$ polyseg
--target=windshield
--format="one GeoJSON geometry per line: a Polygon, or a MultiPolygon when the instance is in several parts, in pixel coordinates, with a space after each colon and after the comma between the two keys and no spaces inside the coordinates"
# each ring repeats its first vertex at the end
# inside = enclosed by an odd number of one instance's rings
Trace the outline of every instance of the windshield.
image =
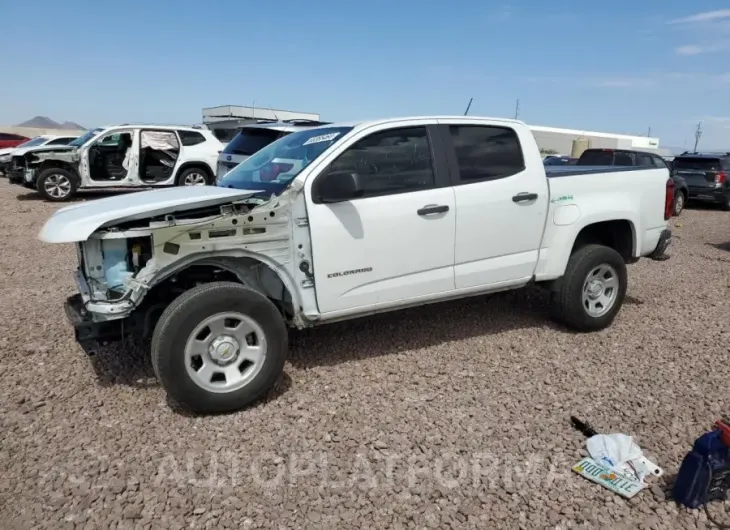
{"type": "Polygon", "coordinates": [[[38,136],[18,145],[17,147],[22,147],[22,148],[38,146],[42,145],[48,140],[46,137],[38,136]]]}
{"type": "Polygon", "coordinates": [[[352,130],[352,127],[325,127],[305,130],[288,135],[268,145],[238,165],[230,171],[219,181],[218,186],[239,189],[262,190],[261,197],[281,193],[297,175],[330,146],[352,130]]]}
{"type": "Polygon", "coordinates": [[[84,135],[77,138],[67,145],[75,147],[80,147],[90,140],[95,137],[103,131],[102,127],[87,131],[84,135]]]}
{"type": "Polygon", "coordinates": [[[286,133],[274,129],[258,128],[244,128],[229,142],[223,151],[223,154],[230,154],[250,156],[267,146],[286,133]]]}

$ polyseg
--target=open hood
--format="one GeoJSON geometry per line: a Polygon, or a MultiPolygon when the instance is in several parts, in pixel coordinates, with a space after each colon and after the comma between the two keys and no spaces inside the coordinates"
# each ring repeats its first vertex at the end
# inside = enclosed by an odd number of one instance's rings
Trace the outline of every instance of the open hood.
{"type": "Polygon", "coordinates": [[[72,205],[59,209],[50,217],[41,230],[38,236],[40,240],[49,243],[64,243],[84,241],[98,229],[123,222],[141,219],[199,208],[226,204],[241,200],[261,192],[260,190],[239,190],[210,186],[184,186],[148,191],[134,192],[72,205]]]}

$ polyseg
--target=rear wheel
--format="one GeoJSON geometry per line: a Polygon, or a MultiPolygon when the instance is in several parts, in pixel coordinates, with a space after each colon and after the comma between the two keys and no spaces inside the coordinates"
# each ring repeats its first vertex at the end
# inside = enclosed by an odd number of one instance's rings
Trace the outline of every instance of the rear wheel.
{"type": "Polygon", "coordinates": [[[210,184],[210,178],[207,172],[201,168],[194,167],[185,170],[179,175],[177,183],[180,186],[202,186],[210,184]]]}
{"type": "Polygon", "coordinates": [[[604,329],[611,324],[622,305],[627,287],[627,274],[625,262],[620,254],[613,249],[602,245],[591,244],[582,247],[575,251],[570,258],[564,275],[559,281],[556,291],[552,292],[550,301],[552,317],[578,331],[586,332],[604,329]]]}
{"type": "Polygon", "coordinates": [[[686,197],[684,193],[680,191],[676,195],[674,200],[673,211],[673,216],[679,216],[682,212],[685,206],[686,202],[686,197]]]}
{"type": "Polygon", "coordinates": [[[726,195],[723,202],[722,201],[721,206],[722,210],[726,211],[730,211],[730,195],[726,195]]]}
{"type": "Polygon", "coordinates": [[[214,413],[241,409],[261,399],[273,386],[283,370],[288,347],[286,325],[275,305],[263,295],[240,284],[229,282],[216,282],[195,287],[174,300],[163,313],[155,328],[151,347],[153,369],[170,398],[191,411],[214,413]]]}
{"type": "Polygon", "coordinates": [[[76,195],[77,185],[75,176],[67,170],[58,168],[50,168],[41,172],[37,180],[36,188],[39,192],[46,200],[54,202],[60,202],[70,200],[76,195]]]}

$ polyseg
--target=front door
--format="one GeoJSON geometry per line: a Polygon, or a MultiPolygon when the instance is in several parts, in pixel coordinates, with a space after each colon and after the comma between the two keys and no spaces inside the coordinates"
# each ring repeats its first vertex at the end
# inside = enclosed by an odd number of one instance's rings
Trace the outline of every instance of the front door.
{"type": "Polygon", "coordinates": [[[523,151],[523,147],[535,143],[527,129],[517,130],[507,125],[482,125],[456,119],[441,126],[442,132],[453,171],[455,199],[457,211],[455,249],[455,283],[457,289],[499,288],[526,283],[533,275],[537,264],[549,203],[547,179],[537,149],[532,158],[529,150],[523,151]]]}
{"type": "Polygon", "coordinates": [[[82,180],[86,186],[97,187],[110,187],[130,185],[137,182],[138,166],[138,155],[139,149],[138,136],[133,129],[111,131],[102,135],[88,147],[82,155],[81,172],[82,180]]]}
{"type": "Polygon", "coordinates": [[[402,301],[452,291],[454,287],[453,258],[455,222],[456,217],[454,196],[444,164],[436,163],[432,157],[432,133],[439,134],[435,126],[411,125],[419,122],[404,122],[402,127],[363,132],[323,171],[347,171],[359,174],[365,187],[365,195],[360,198],[333,204],[318,203],[312,192],[317,180],[308,179],[306,187],[307,212],[311,234],[317,302],[321,313],[345,312],[363,306],[393,306],[402,301]]]}

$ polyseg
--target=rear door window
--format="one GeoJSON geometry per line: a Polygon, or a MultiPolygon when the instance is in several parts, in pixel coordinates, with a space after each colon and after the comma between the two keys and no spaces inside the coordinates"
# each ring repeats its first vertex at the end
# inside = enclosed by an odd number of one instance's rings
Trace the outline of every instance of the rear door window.
{"type": "Polygon", "coordinates": [[[634,158],[631,154],[622,152],[616,152],[614,158],[614,166],[631,166],[635,165],[634,158]]]}
{"type": "Polygon", "coordinates": [[[679,157],[674,159],[674,168],[677,170],[689,170],[712,171],[716,171],[720,170],[721,162],[719,158],[709,158],[689,157],[685,158],[679,157]]]}
{"type": "Polygon", "coordinates": [[[273,129],[259,128],[243,128],[227,145],[223,151],[223,154],[251,156],[287,133],[273,129]]]}
{"type": "Polygon", "coordinates": [[[586,166],[613,166],[614,151],[592,150],[588,150],[583,153],[578,160],[577,165],[586,166]]]}
{"type": "Polygon", "coordinates": [[[523,153],[517,134],[514,129],[505,127],[474,125],[451,125],[449,128],[459,170],[459,177],[463,184],[489,179],[505,178],[517,174],[525,169],[523,153]]]}

